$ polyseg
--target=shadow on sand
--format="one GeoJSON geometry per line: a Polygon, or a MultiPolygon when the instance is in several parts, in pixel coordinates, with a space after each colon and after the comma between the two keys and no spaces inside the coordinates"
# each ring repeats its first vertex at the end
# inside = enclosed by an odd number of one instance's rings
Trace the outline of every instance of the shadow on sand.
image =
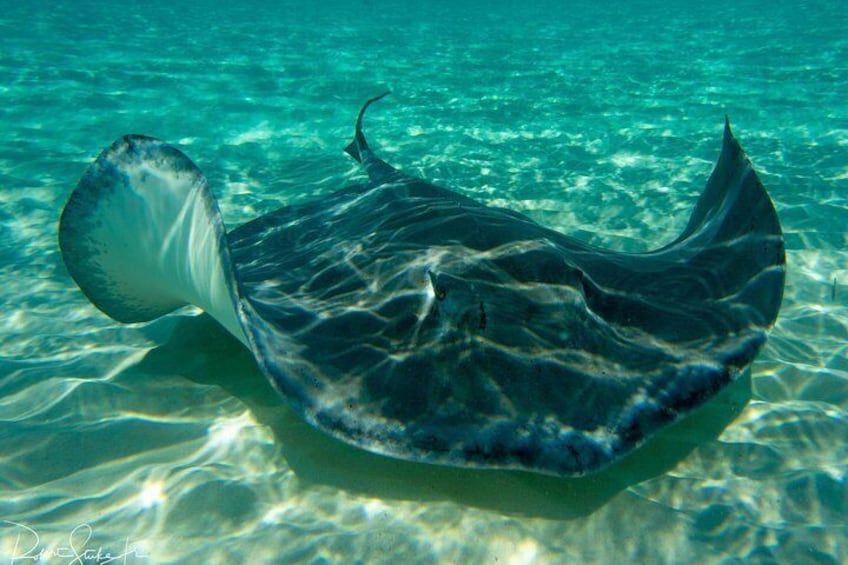
{"type": "Polygon", "coordinates": [[[271,429],[285,459],[301,480],[307,483],[322,484],[381,499],[428,500],[446,500],[503,513],[559,519],[573,519],[591,514],[625,488],[667,472],[699,445],[714,440],[741,411],[750,398],[751,382],[748,372],[689,417],[657,434],[645,445],[624,459],[597,473],[581,478],[565,479],[518,471],[500,471],[444,467],[403,461],[373,454],[338,441],[304,423],[275,391],[260,372],[250,352],[207,315],[175,318],[170,338],[161,346],[149,352],[135,369],[142,373],[177,373],[199,383],[219,386],[246,404],[259,422],[271,429]]]}

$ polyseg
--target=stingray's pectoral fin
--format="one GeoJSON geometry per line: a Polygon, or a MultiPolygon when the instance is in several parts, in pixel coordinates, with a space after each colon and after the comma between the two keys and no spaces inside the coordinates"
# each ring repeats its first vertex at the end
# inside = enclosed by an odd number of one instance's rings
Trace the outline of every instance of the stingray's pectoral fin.
{"type": "Polygon", "coordinates": [[[782,236],[779,221],[773,205],[742,147],[731,131],[729,120],[726,116],[720,157],[696,206],[683,233],[676,241],[680,241],[692,238],[704,240],[709,239],[715,242],[728,241],[754,233],[777,238],[782,236]]]}
{"type": "Polygon", "coordinates": [[[396,169],[374,155],[369,146],[362,129],[363,117],[368,107],[373,103],[383,98],[391,92],[387,91],[377,96],[367,100],[360,110],[356,122],[354,138],[345,148],[345,152],[362,165],[372,182],[379,183],[386,182],[399,173],[396,169]]]}
{"type": "MultiPolygon", "coordinates": [[[[737,323],[765,329],[773,324],[779,311],[785,280],[785,256],[783,235],[775,207],[726,119],[720,156],[683,232],[674,242],[652,254],[651,259],[666,260],[668,266],[663,268],[663,295],[680,297],[693,292],[721,301],[715,308],[732,308],[736,314],[728,316],[737,323]]],[[[644,278],[632,277],[641,287],[631,291],[642,292],[650,283],[644,278]]],[[[713,332],[723,331],[718,327],[712,327],[713,332]]],[[[654,262],[654,273],[659,272],[654,262]]],[[[671,322],[666,327],[676,327],[671,322]]]]}
{"type": "Polygon", "coordinates": [[[117,140],[100,154],[87,170],[69,199],[62,213],[59,229],[59,242],[68,271],[92,303],[114,319],[124,322],[139,322],[154,319],[187,304],[197,305],[214,317],[241,341],[247,342],[239,319],[236,280],[231,264],[224,226],[217,204],[202,173],[190,159],[177,149],[157,139],[130,134],[117,140]]]}

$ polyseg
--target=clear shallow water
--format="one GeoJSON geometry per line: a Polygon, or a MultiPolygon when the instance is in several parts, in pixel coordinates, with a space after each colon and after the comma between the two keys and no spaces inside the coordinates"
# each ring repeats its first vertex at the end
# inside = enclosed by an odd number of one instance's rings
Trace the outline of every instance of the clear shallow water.
{"type": "Polygon", "coordinates": [[[559,562],[838,563],[848,560],[848,346],[848,206],[848,9],[843,2],[669,4],[630,3],[600,8],[590,4],[414,5],[373,2],[330,4],[159,3],[142,7],[80,2],[0,4],[0,281],[0,559],[41,553],[44,563],[67,563],[88,548],[87,563],[106,562],[98,547],[136,563],[324,563],[343,562],[504,563],[559,562]],[[264,382],[249,353],[194,311],[142,326],[120,326],[93,309],[68,277],[57,250],[56,225],[62,205],[89,161],[119,134],[144,133],[179,143],[207,174],[230,227],[287,203],[316,198],[362,177],[343,152],[360,102],[388,87],[394,92],[367,117],[368,136],[389,162],[492,204],[513,208],[585,240],[627,250],[655,248],[680,232],[718,153],[723,116],[727,114],[775,202],[786,234],[788,278],[781,318],[746,381],[613,472],[579,481],[435,468],[382,459],[335,443],[296,420],[264,382]]]}

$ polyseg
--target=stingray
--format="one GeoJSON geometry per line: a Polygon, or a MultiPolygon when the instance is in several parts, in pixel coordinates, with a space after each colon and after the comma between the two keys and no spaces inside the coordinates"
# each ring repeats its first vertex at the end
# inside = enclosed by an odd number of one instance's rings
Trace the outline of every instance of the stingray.
{"type": "Polygon", "coordinates": [[[546,227],[515,211],[486,206],[468,197],[407,174],[380,159],[368,144],[361,125],[367,107],[382,96],[367,101],[357,116],[354,139],[345,150],[362,165],[369,180],[308,202],[281,208],[227,232],[215,198],[197,166],[177,148],[155,138],[126,134],[102,152],[84,173],[62,212],[58,238],[68,272],[95,306],[119,322],[147,322],[189,304],[201,307],[250,350],[262,371],[295,412],[318,429],[365,450],[402,459],[451,466],[524,470],[560,476],[577,476],[596,471],[625,456],[660,429],[686,416],[748,370],[778,315],[785,279],[784,243],[776,210],[726,120],[719,159],[679,238],[647,253],[623,253],[598,248],[546,227]]]}

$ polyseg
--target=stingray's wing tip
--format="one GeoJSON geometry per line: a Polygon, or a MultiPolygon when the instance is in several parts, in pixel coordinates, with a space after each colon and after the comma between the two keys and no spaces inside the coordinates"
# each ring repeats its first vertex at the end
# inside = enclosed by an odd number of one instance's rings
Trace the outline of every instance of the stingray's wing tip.
{"type": "Polygon", "coordinates": [[[222,218],[205,177],[193,162],[178,149],[157,139],[139,135],[124,135],[102,152],[85,172],[63,209],[59,226],[59,242],[62,256],[69,273],[92,303],[108,315],[121,322],[139,322],[154,319],[188,303],[200,306],[240,339],[245,339],[238,317],[235,297],[236,287],[222,218]]]}
{"type": "Polygon", "coordinates": [[[730,115],[726,114],[725,119],[723,137],[725,142],[735,139],[732,131],[729,116],[730,115]]]}

